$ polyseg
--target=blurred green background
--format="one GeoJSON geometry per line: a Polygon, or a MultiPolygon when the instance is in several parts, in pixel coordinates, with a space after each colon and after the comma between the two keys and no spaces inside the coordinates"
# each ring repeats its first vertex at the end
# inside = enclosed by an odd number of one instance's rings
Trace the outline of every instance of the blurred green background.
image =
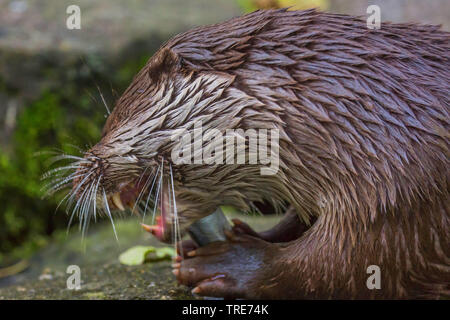
{"type": "Polygon", "coordinates": [[[99,139],[106,113],[100,95],[100,91],[111,109],[132,78],[163,42],[175,34],[199,25],[214,23],[260,8],[292,6],[301,9],[316,7],[326,10],[365,16],[368,4],[377,4],[381,6],[382,20],[443,24],[446,30],[449,26],[449,2],[445,0],[422,1],[385,0],[381,1],[331,0],[160,0],[137,1],[101,0],[96,1],[0,0],[0,268],[18,259],[30,256],[34,252],[65,231],[68,220],[63,208],[55,210],[61,195],[42,200],[42,184],[40,177],[46,169],[44,156],[38,153],[47,150],[57,150],[70,153],[79,152],[72,145],[85,149],[99,139]],[[81,7],[81,30],[67,30],[66,25],[66,7],[72,3],[81,7]]]}

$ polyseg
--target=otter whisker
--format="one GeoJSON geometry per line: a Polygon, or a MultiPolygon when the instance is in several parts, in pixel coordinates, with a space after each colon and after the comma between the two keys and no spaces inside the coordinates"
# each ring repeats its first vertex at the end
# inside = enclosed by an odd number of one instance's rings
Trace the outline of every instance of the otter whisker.
{"type": "MultiPolygon", "coordinates": [[[[63,149],[55,147],[53,147],[49,150],[39,151],[35,153],[42,154],[57,154],[59,155],[64,154],[68,154],[63,149]]],[[[85,151],[83,150],[78,146],[71,143],[64,143],[64,146],[68,146],[76,149],[81,153],[79,154],[84,154],[85,151]]],[[[73,156],[75,155],[70,155],[73,156]]]]}
{"type": "Polygon", "coordinates": [[[154,208],[152,216],[152,224],[154,224],[156,212],[159,200],[160,200],[159,197],[160,190],[162,186],[163,168],[163,162],[161,167],[160,165],[160,177],[158,187],[157,186],[155,201],[154,208]]]}
{"type": "MultiPolygon", "coordinates": [[[[86,198],[86,203],[83,208],[82,215],[84,217],[84,221],[82,231],[82,236],[83,238],[88,229],[90,220],[91,218],[91,206],[95,205],[96,199],[96,186],[98,186],[98,182],[101,180],[99,178],[96,184],[94,179],[94,181],[91,185],[89,193],[86,198]]],[[[80,222],[81,224],[81,219],[80,222]]]]}
{"type": "Polygon", "coordinates": [[[80,174],[76,175],[72,175],[68,177],[63,178],[58,181],[53,181],[43,186],[42,191],[45,192],[44,197],[43,195],[44,198],[52,195],[56,192],[64,188],[72,183],[71,181],[75,179],[83,176],[85,174],[80,174]]]}
{"type": "MultiPolygon", "coordinates": [[[[86,181],[89,177],[90,175],[94,173],[95,172],[91,170],[78,185],[75,190],[71,190],[70,195],[71,193],[71,195],[68,200],[68,205],[66,211],[67,212],[69,211],[71,206],[72,206],[73,202],[76,197],[76,195],[82,186],[86,181]]],[[[68,226],[68,230],[69,229],[74,215],[74,211],[73,211],[70,218],[68,226]]],[[[78,199],[76,206],[78,206],[80,199],[78,199]]]]}
{"type": "Polygon", "coordinates": [[[58,148],[54,147],[53,146],[52,150],[47,150],[37,151],[32,154],[34,157],[44,155],[57,155],[64,154],[64,151],[58,148]]]}
{"type": "MultiPolygon", "coordinates": [[[[161,165],[160,184],[161,182],[159,189],[160,195],[158,199],[159,202],[160,200],[160,211],[161,219],[163,222],[166,217],[162,215],[165,213],[164,207],[165,205],[164,200],[165,202],[164,195],[164,157],[162,157],[161,160],[161,165]]],[[[165,232],[164,227],[164,225],[166,224],[162,223],[163,233],[165,232]]],[[[153,212],[153,218],[155,218],[155,212],[153,212]]]]}
{"type": "Polygon", "coordinates": [[[66,170],[67,171],[73,169],[77,170],[78,169],[82,168],[81,165],[75,165],[71,164],[71,165],[59,167],[48,171],[44,173],[41,177],[41,180],[44,180],[50,177],[55,174],[60,175],[64,174],[66,170]],[[62,174],[61,172],[62,170],[62,174]]]}
{"type": "MultiPolygon", "coordinates": [[[[173,205],[175,225],[175,248],[176,250],[177,236],[179,241],[181,241],[181,233],[179,225],[178,213],[177,210],[175,193],[174,188],[173,175],[172,166],[170,163],[170,174],[172,193],[173,205]]],[[[183,254],[183,249],[181,245],[180,248],[180,252],[181,256],[185,256],[183,254]]]]}
{"type": "MultiPolygon", "coordinates": [[[[141,199],[148,187],[150,180],[153,176],[153,172],[152,174],[150,174],[146,180],[146,181],[142,189],[139,194],[133,207],[132,211],[133,213],[135,209],[137,204],[139,203],[141,199]]],[[[146,167],[137,184],[139,186],[141,180],[146,171],[149,167],[146,167]]],[[[145,216],[145,211],[144,214],[145,216]]]]}
{"type": "Polygon", "coordinates": [[[80,222],[80,231],[81,229],[82,221],[83,217],[82,215],[83,209],[86,203],[87,196],[89,193],[89,189],[87,186],[83,191],[78,202],[79,205],[74,209],[77,213],[78,211],[78,215],[80,222]],[[78,210],[75,209],[77,208],[78,210]]]}
{"type": "Polygon", "coordinates": [[[138,202],[140,203],[136,203],[134,211],[135,210],[137,210],[139,215],[139,216],[143,216],[144,212],[142,208],[143,202],[143,201],[138,202]]]}
{"type": "Polygon", "coordinates": [[[106,189],[102,188],[103,192],[103,199],[107,214],[109,217],[112,224],[114,234],[117,242],[119,241],[118,238],[116,231],[116,230],[112,216],[110,210],[107,199],[105,190],[106,189]]]}
{"type": "MultiPolygon", "coordinates": [[[[167,185],[168,203],[168,212],[172,212],[173,205],[172,204],[172,194],[171,190],[170,177],[168,177],[167,185]]],[[[176,249],[176,222],[173,223],[173,228],[172,241],[175,245],[175,251],[176,249]]],[[[174,215],[173,213],[173,217],[175,217],[174,215]]],[[[173,218],[174,220],[176,219],[174,218],[173,218]]]]}
{"type": "Polygon", "coordinates": [[[252,202],[249,203],[250,209],[250,213],[253,214],[257,214],[261,216],[263,216],[263,214],[259,208],[252,202]]]}
{"type": "Polygon", "coordinates": [[[82,186],[90,176],[90,175],[94,173],[94,172],[91,168],[91,170],[87,172],[85,177],[83,179],[78,185],[75,190],[71,190],[70,192],[72,193],[71,198],[75,197],[78,192],[82,186]]]}
{"type": "Polygon", "coordinates": [[[100,89],[98,85],[96,85],[96,86],[98,90],[103,103],[107,111],[108,115],[110,115],[110,113],[111,113],[109,108],[100,89]]]}
{"type": "MultiPolygon", "coordinates": [[[[79,168],[74,171],[74,172],[67,174],[67,172],[63,172],[54,174],[51,176],[43,177],[42,181],[43,180],[47,180],[46,184],[40,189],[44,190],[48,188],[50,190],[52,185],[55,185],[65,180],[72,178],[76,178],[76,176],[81,176],[85,174],[86,174],[87,170],[83,168],[79,168]]],[[[70,169],[65,169],[68,170],[70,169]]]]}
{"type": "MultiPolygon", "coordinates": [[[[73,212],[70,216],[66,231],[67,235],[69,233],[70,227],[71,226],[74,215],[73,212]]],[[[68,204],[66,208],[66,212],[68,215],[69,207],[71,207],[73,202],[72,196],[67,200],[68,204]]]]}
{"type": "Polygon", "coordinates": [[[57,192],[70,186],[71,184],[72,186],[72,181],[68,181],[68,182],[61,183],[60,185],[53,187],[49,190],[44,192],[46,193],[43,195],[43,199],[45,199],[53,195],[57,192]]]}
{"type": "Polygon", "coordinates": [[[68,143],[64,145],[77,149],[80,154],[84,154],[85,152],[85,150],[78,146],[70,143],[68,143]]]}
{"type": "Polygon", "coordinates": [[[79,219],[80,223],[79,228],[82,232],[82,238],[84,238],[85,233],[89,219],[89,215],[90,211],[89,212],[91,201],[91,197],[93,189],[96,186],[93,184],[88,188],[85,190],[89,190],[86,194],[83,201],[82,205],[80,206],[79,213],[79,219]]]}
{"type": "MultiPolygon", "coordinates": [[[[85,193],[87,192],[87,188],[85,188],[82,193],[80,197],[77,200],[74,208],[73,208],[69,222],[68,229],[70,228],[72,220],[79,208],[82,204],[84,200],[85,193]]],[[[76,196],[77,192],[74,192],[71,197],[71,198],[76,196]]],[[[79,189],[79,187],[84,183],[80,183],[80,184],[77,189],[79,189]]],[[[84,181],[85,181],[88,176],[86,176],[84,181]]]]}
{"type": "Polygon", "coordinates": [[[69,191],[58,204],[55,210],[55,214],[61,205],[71,194],[69,191]]]}
{"type": "Polygon", "coordinates": [[[145,206],[143,218],[145,218],[145,216],[147,209],[148,203],[151,197],[156,180],[159,172],[160,167],[158,166],[157,170],[154,175],[153,178],[152,185],[149,192],[148,193],[147,199],[145,203],[145,206]]]}
{"type": "Polygon", "coordinates": [[[81,216],[84,218],[84,223],[90,219],[90,210],[93,198],[93,193],[95,186],[95,182],[92,182],[90,186],[88,190],[89,190],[87,194],[86,195],[84,203],[80,211],[81,216]]]}
{"type": "MultiPolygon", "coordinates": [[[[142,195],[145,191],[147,186],[148,181],[150,177],[151,176],[147,177],[146,181],[143,188],[142,189],[139,193],[137,198],[136,203],[140,201],[139,200],[142,195]]],[[[148,170],[149,166],[146,166],[144,170],[140,176],[136,184],[139,188],[140,182],[141,184],[142,179],[145,175],[146,171],[148,170]]],[[[135,205],[133,208],[133,212],[134,210],[135,205]]]]}
{"type": "Polygon", "coordinates": [[[98,189],[102,176],[103,175],[100,175],[97,182],[94,193],[94,203],[93,212],[94,220],[96,223],[97,219],[96,215],[97,199],[98,189]]]}
{"type": "Polygon", "coordinates": [[[33,156],[37,156],[46,155],[50,154],[51,156],[47,158],[44,162],[45,166],[49,167],[53,165],[53,164],[62,160],[71,160],[72,162],[79,161],[86,163],[89,161],[85,159],[84,158],[73,155],[69,155],[65,153],[61,150],[56,150],[58,151],[43,151],[34,153],[33,156]]]}
{"type": "Polygon", "coordinates": [[[46,180],[50,181],[46,184],[50,184],[59,182],[70,177],[72,177],[78,174],[84,174],[86,170],[79,170],[77,171],[79,172],[75,171],[67,175],[66,176],[66,172],[62,173],[56,174],[54,176],[48,177],[46,177],[42,180],[46,180]]]}
{"type": "Polygon", "coordinates": [[[142,179],[145,175],[145,174],[150,167],[151,166],[146,166],[144,170],[140,176],[138,181],[137,184],[138,186],[142,180],[142,179]]]}
{"type": "Polygon", "coordinates": [[[53,164],[62,160],[69,160],[67,159],[78,161],[85,163],[89,163],[89,160],[76,156],[64,154],[53,157],[52,157],[48,160],[49,162],[48,164],[49,166],[53,164]]]}
{"type": "Polygon", "coordinates": [[[49,186],[52,184],[56,184],[64,180],[78,176],[81,176],[85,174],[87,170],[79,170],[69,174],[61,175],[50,177],[45,180],[47,180],[46,185],[49,186]]]}

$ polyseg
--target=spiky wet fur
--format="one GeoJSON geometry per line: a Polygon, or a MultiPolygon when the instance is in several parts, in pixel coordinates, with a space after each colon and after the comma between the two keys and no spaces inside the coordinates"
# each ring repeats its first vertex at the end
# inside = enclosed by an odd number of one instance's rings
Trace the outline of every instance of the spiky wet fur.
{"type": "Polygon", "coordinates": [[[202,120],[204,128],[226,129],[275,128],[280,129],[280,169],[277,175],[261,176],[258,166],[240,165],[173,165],[175,178],[174,185],[180,223],[184,227],[191,221],[210,213],[219,205],[228,204],[247,211],[251,202],[265,200],[279,206],[286,202],[293,206],[304,220],[316,215],[319,219],[304,236],[289,245],[290,254],[279,261],[277,281],[289,270],[294,297],[431,297],[448,296],[450,291],[449,190],[449,94],[450,89],[449,34],[433,26],[383,23],[380,30],[368,30],[364,21],[354,17],[310,11],[269,10],[257,12],[216,25],[197,28],[175,37],[165,44],[138,74],[118,102],[106,123],[103,139],[90,151],[105,162],[101,186],[111,193],[119,182],[140,174],[145,167],[158,164],[162,156],[170,162],[170,154],[175,142],[170,139],[180,128],[192,130],[195,121],[202,120]],[[383,290],[368,291],[365,285],[367,265],[379,265],[382,271],[383,290]]]}

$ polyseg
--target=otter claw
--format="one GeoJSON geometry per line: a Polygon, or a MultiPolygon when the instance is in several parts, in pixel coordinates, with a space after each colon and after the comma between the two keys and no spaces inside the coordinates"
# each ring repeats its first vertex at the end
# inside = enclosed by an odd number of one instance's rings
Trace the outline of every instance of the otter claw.
{"type": "Polygon", "coordinates": [[[189,252],[188,251],[187,256],[192,257],[194,257],[196,255],[196,251],[194,250],[193,250],[189,252]]]}
{"type": "Polygon", "coordinates": [[[159,226],[155,225],[148,225],[141,223],[142,228],[146,231],[153,234],[157,231],[158,228],[159,230],[159,226]]]}

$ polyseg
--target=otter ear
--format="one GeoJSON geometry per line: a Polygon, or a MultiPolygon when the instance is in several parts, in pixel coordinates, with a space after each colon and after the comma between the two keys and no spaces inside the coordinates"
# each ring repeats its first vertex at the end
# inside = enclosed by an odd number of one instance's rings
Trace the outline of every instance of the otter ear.
{"type": "Polygon", "coordinates": [[[177,68],[180,62],[180,57],[169,48],[163,48],[156,53],[152,58],[149,65],[148,70],[148,74],[151,80],[155,82],[164,74],[169,73],[177,68]]]}

